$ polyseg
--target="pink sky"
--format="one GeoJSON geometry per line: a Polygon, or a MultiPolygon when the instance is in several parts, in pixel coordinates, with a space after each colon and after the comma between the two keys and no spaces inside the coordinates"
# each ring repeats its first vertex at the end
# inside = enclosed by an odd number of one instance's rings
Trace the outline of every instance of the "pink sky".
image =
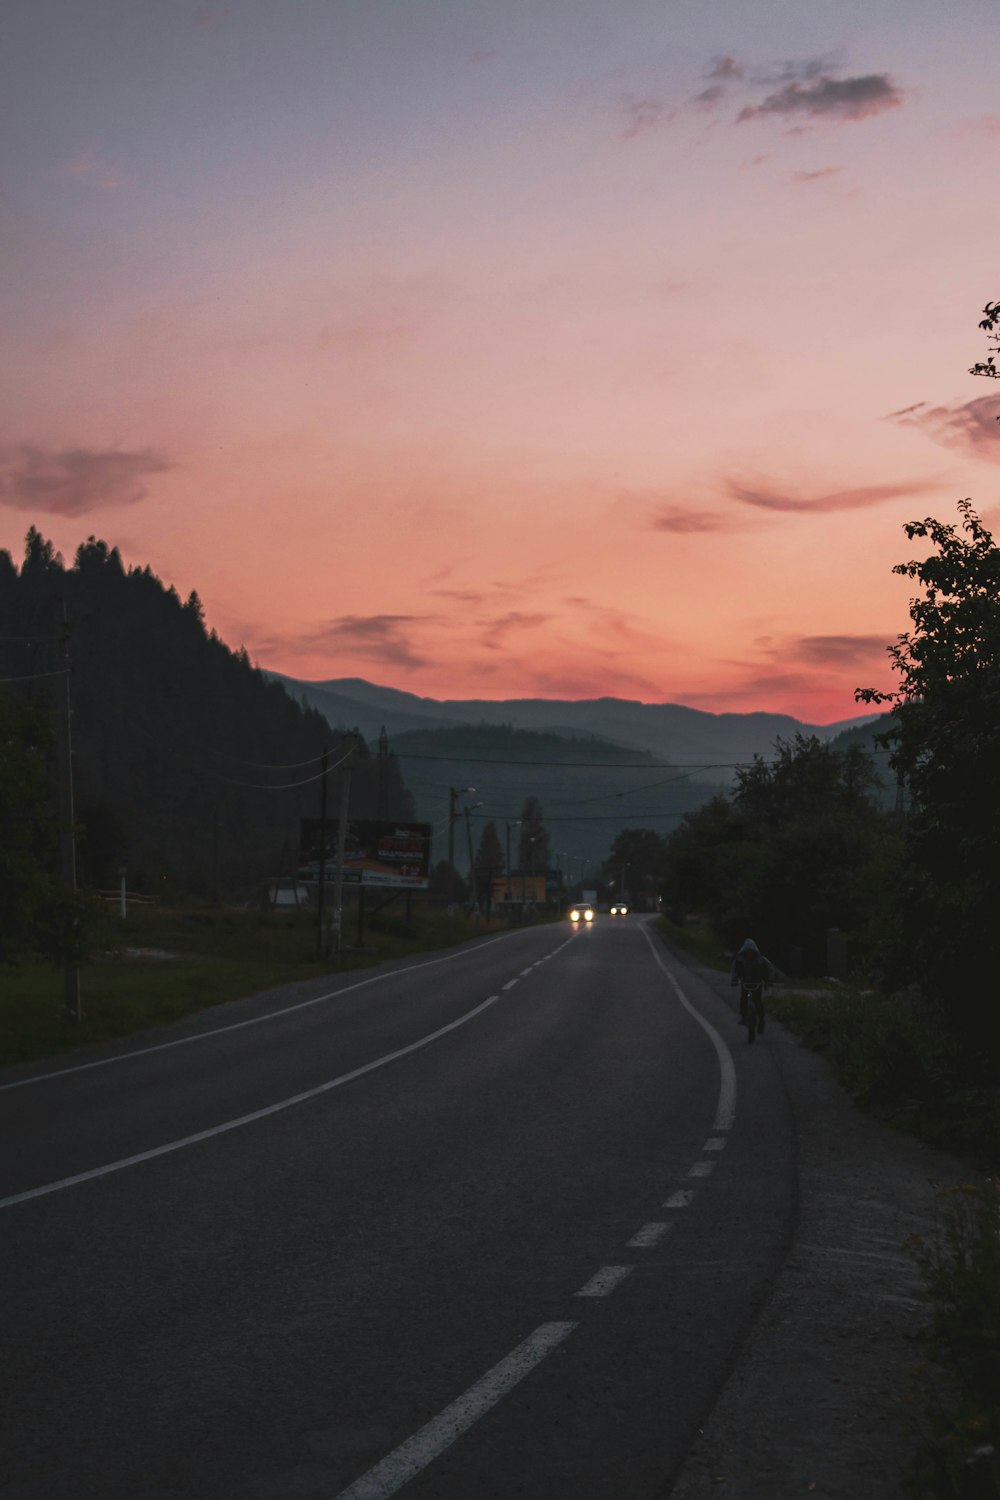
{"type": "Polygon", "coordinates": [[[0,542],[18,558],[32,523],[68,555],[91,532],[204,602],[209,623],[267,667],[309,679],[356,676],[438,697],[623,696],[721,710],[779,709],[819,723],[854,715],[854,686],[890,684],[884,648],[907,624],[908,587],[890,568],[912,553],[902,523],[933,513],[952,519],[964,494],[999,528],[1000,399],[966,368],[987,352],[978,310],[1000,292],[994,251],[1000,114],[989,111],[994,0],[829,5],[570,0],[313,1],[164,7],[150,0],[88,5],[22,0],[4,66],[5,369],[0,418],[0,542]]]}

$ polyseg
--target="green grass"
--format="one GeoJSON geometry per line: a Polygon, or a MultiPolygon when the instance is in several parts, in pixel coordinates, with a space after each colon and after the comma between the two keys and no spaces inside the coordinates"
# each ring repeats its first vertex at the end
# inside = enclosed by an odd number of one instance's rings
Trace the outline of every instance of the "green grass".
{"type": "Polygon", "coordinates": [[[812,1049],[826,1056],[839,1082],[870,1112],[938,1147],[961,1154],[985,1169],[995,1169],[1000,1161],[1000,1089],[965,1084],[955,1043],[917,999],[907,994],[882,995],[845,985],[803,992],[781,985],[769,989],[769,1010],[812,1049]]]}
{"type": "Polygon", "coordinates": [[[718,940],[707,925],[693,919],[681,926],[663,915],[653,924],[668,941],[708,966],[726,972],[730,970],[731,958],[727,956],[718,940]]]}
{"type": "Polygon", "coordinates": [[[116,915],[101,913],[93,940],[93,959],[79,969],[83,1020],[73,1024],[65,1014],[62,971],[40,964],[25,964],[0,971],[0,1065],[38,1059],[176,1020],[192,1012],[277,986],[452,946],[503,928],[501,923],[476,922],[459,913],[449,918],[443,908],[420,902],[408,923],[402,906],[368,917],[363,951],[355,948],[356,918],[352,908],[345,909],[344,948],[335,964],[317,959],[315,913],[214,908],[133,908],[124,923],[116,915]]]}

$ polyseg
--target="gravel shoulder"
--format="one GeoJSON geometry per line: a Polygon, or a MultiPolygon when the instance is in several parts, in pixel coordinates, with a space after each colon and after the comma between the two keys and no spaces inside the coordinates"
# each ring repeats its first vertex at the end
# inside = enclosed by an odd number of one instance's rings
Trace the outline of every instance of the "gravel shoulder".
{"type": "MultiPolygon", "coordinates": [[[[903,1248],[908,1236],[932,1229],[935,1188],[969,1176],[961,1162],[865,1116],[834,1080],[826,1063],[779,1024],[769,1019],[765,1039],[791,1103],[797,1130],[799,1203],[792,1245],[784,1266],[682,1468],[665,1492],[671,1500],[774,1500],[810,1495],[830,1500],[904,1500],[903,1474],[918,1441],[910,1395],[920,1351],[914,1340],[927,1321],[917,1270],[903,1248]]],[[[675,956],[736,1008],[727,978],[674,949],[675,956]]]]}

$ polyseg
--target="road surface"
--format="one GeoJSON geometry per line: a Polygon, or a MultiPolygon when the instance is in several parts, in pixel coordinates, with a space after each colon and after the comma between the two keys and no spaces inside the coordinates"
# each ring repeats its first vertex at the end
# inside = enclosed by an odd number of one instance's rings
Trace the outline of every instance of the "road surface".
{"type": "Polygon", "coordinates": [[[646,919],[600,917],[591,931],[548,926],[520,930],[440,955],[227,1006],[103,1051],[0,1073],[0,1267],[4,1308],[0,1370],[0,1494],[7,1500],[185,1500],[232,1495],[245,1500],[512,1500],[623,1500],[664,1495],[786,1253],[795,1201],[794,1125],[766,1039],[750,1048],[730,1009],[662,947],[646,919]]]}

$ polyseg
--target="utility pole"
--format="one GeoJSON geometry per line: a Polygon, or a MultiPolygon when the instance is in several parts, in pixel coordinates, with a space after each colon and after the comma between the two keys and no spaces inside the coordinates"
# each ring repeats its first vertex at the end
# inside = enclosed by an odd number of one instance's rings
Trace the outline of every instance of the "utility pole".
{"type": "Polygon", "coordinates": [[[322,959],[325,951],[324,929],[325,921],[325,881],[326,859],[329,749],[325,748],[322,753],[320,763],[320,850],[319,877],[317,897],[317,959],[322,959]]]}
{"type": "Polygon", "coordinates": [[[334,957],[339,955],[342,931],[343,880],[353,759],[353,754],[356,747],[356,737],[352,734],[347,737],[349,742],[345,760],[341,791],[340,814],[338,828],[338,845],[334,884],[333,913],[333,947],[334,957]]]}
{"type": "Polygon", "coordinates": [[[448,897],[447,912],[450,917],[454,911],[455,865],[454,858],[454,828],[457,815],[456,807],[458,796],[475,792],[475,787],[469,787],[459,788],[449,787],[448,843],[448,897]]]}
{"type": "Polygon", "coordinates": [[[478,894],[471,831],[471,808],[467,805],[464,810],[466,826],[470,876],[470,895],[473,908],[478,908],[478,894]]]}
{"type": "MultiPolygon", "coordinates": [[[[76,876],[75,843],[75,821],[72,748],[69,626],[65,602],[61,599],[56,606],[56,635],[63,665],[63,681],[56,689],[56,726],[55,747],[57,763],[59,811],[60,869],[62,881],[70,896],[74,952],[76,947],[77,916],[75,910],[76,876]]],[[[82,1014],[78,966],[75,957],[66,961],[64,968],[64,996],[67,1015],[74,1024],[80,1024],[82,1014]]]]}
{"type": "Polygon", "coordinates": [[[511,827],[520,827],[520,819],[512,825],[510,822],[506,823],[506,877],[505,887],[508,924],[513,921],[513,886],[511,856],[511,827]]]}
{"type": "Polygon", "coordinates": [[[378,745],[377,768],[378,775],[377,786],[377,816],[380,821],[387,821],[389,816],[389,746],[386,728],[382,726],[380,732],[378,745]]]}

